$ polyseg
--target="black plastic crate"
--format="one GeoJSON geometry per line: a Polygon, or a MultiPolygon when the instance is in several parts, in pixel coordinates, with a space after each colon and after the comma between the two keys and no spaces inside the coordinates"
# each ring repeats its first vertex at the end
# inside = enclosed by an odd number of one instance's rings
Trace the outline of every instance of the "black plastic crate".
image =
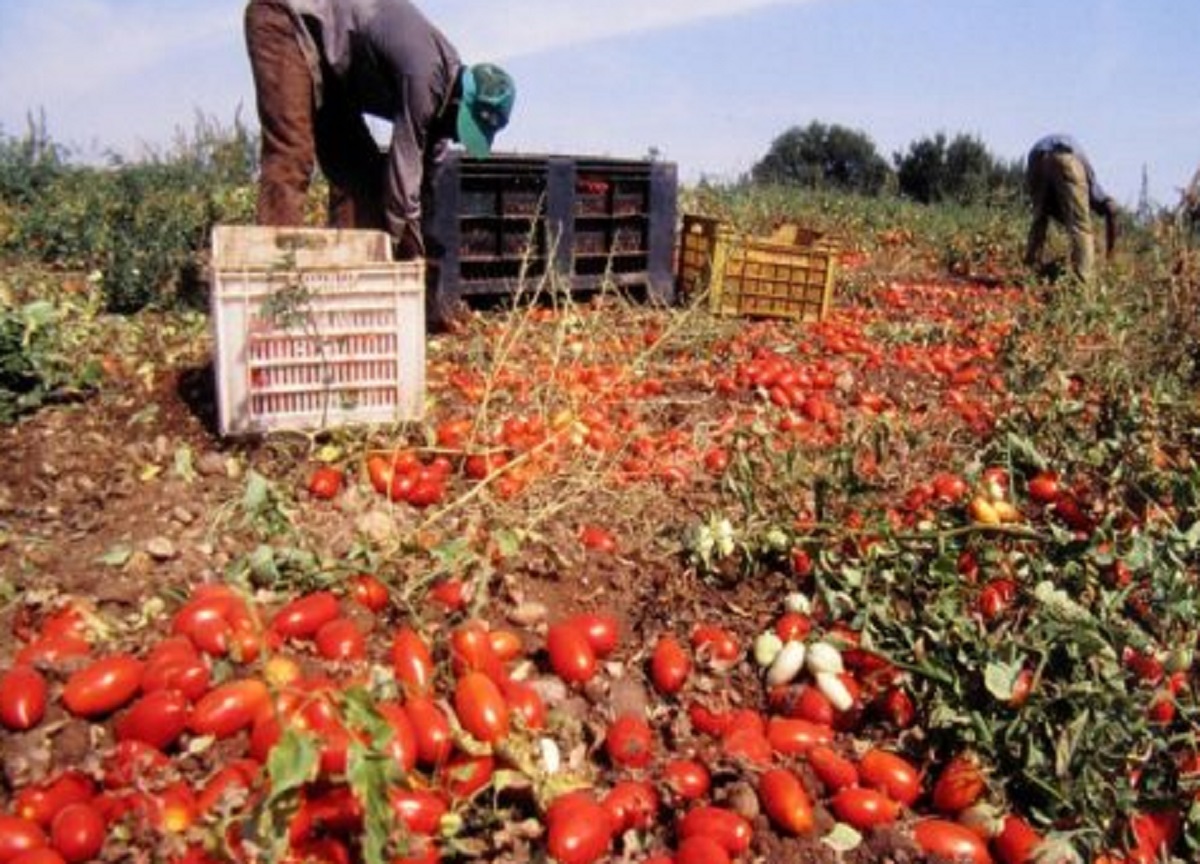
{"type": "Polygon", "coordinates": [[[620,286],[642,288],[655,302],[674,302],[673,254],[677,191],[676,168],[672,163],[565,156],[521,156],[504,154],[478,159],[455,152],[440,165],[433,181],[433,202],[428,209],[425,228],[431,257],[427,295],[431,320],[442,320],[445,311],[470,297],[511,295],[520,285],[521,278],[538,278],[552,268],[572,292],[596,290],[607,277],[620,286]]]}

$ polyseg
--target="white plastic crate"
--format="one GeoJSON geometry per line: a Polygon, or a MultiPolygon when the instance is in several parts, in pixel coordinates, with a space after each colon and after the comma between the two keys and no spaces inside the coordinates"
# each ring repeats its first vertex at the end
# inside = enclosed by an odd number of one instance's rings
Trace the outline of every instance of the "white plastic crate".
{"type": "Polygon", "coordinates": [[[425,344],[424,264],[419,262],[392,262],[390,239],[383,232],[220,226],[214,230],[212,312],[219,429],[223,436],[290,430],[313,430],[348,424],[390,423],[421,418],[424,406],[425,344]]]}

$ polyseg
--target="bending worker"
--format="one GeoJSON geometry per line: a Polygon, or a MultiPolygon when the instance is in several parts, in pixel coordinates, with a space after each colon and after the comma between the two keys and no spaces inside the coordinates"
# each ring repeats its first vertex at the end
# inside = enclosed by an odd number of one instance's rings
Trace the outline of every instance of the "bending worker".
{"type": "Polygon", "coordinates": [[[1029,266],[1039,266],[1045,243],[1049,219],[1053,219],[1063,226],[1070,239],[1072,268],[1076,276],[1086,282],[1093,277],[1095,256],[1091,212],[1103,215],[1106,225],[1106,255],[1111,257],[1116,241],[1116,201],[1108,196],[1097,181],[1092,166],[1077,142],[1067,135],[1049,135],[1038,141],[1029,152],[1026,174],[1027,187],[1033,204],[1034,214],[1028,237],[1025,262],[1029,266]]]}
{"type": "Polygon", "coordinates": [[[336,227],[388,230],[401,260],[422,257],[426,251],[421,227],[423,190],[432,168],[451,141],[459,141],[471,155],[488,155],[495,134],[508,123],[516,92],[511,76],[492,64],[464,65],[452,43],[408,0],[249,0],[245,15],[246,40],[254,79],[261,130],[261,171],[257,212],[258,224],[282,226],[303,225],[305,200],[316,164],[329,182],[329,225],[336,227]],[[373,137],[364,114],[391,122],[391,143],[385,153],[373,137]]]}

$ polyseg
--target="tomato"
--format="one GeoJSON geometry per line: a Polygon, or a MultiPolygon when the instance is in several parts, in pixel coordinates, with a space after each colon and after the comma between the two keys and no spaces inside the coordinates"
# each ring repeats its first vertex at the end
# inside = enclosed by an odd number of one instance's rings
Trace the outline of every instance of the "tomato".
{"type": "Polygon", "coordinates": [[[259,775],[260,767],[254,760],[240,759],[220,768],[201,788],[196,798],[196,814],[210,814],[220,805],[232,803],[248,793],[259,775]]]}
{"type": "Polygon", "coordinates": [[[569,619],[569,623],[576,628],[582,630],[592,650],[598,658],[605,658],[614,651],[618,644],[620,626],[617,618],[609,614],[597,612],[588,612],[575,615],[569,619]]]}
{"type": "Polygon", "coordinates": [[[62,808],[51,823],[51,845],[71,864],[96,858],[104,844],[106,834],[106,823],[100,812],[91,803],[71,803],[62,808]]]}
{"type": "Polygon", "coordinates": [[[714,475],[721,475],[726,471],[730,463],[730,456],[728,450],[722,447],[714,446],[707,450],[703,456],[703,463],[705,470],[714,475]]]}
{"type": "Polygon", "coordinates": [[[427,790],[395,788],[389,792],[389,798],[393,812],[406,830],[419,835],[431,836],[439,831],[441,820],[449,810],[449,804],[442,795],[427,790]]]}
{"type": "Polygon", "coordinates": [[[563,864],[590,864],[607,854],[615,829],[607,810],[585,793],[568,793],[557,798],[548,807],[545,819],[547,830],[547,850],[551,858],[563,864]]]}
{"type": "Polygon", "coordinates": [[[662,779],[664,784],[681,799],[688,801],[695,801],[704,798],[709,792],[711,785],[710,773],[703,764],[693,759],[676,758],[668,761],[662,768],[662,779]]]}
{"type": "Polygon", "coordinates": [[[774,631],[785,644],[790,641],[804,642],[814,626],[810,616],[796,612],[784,612],[776,621],[774,631]]]}
{"type": "Polygon", "coordinates": [[[987,583],[983,588],[977,600],[977,611],[984,621],[992,621],[1010,608],[1017,593],[1017,585],[1013,580],[1005,578],[998,578],[987,583]]]}
{"type": "Polygon", "coordinates": [[[717,668],[726,668],[737,662],[740,655],[740,649],[736,637],[723,627],[711,624],[701,624],[696,627],[691,638],[691,643],[698,656],[707,659],[717,668]]]}
{"type": "Polygon", "coordinates": [[[547,716],[546,706],[537,688],[528,682],[506,678],[500,684],[501,690],[513,716],[519,718],[526,730],[539,730],[545,727],[547,716]]]}
{"type": "Polygon", "coordinates": [[[48,696],[48,685],[42,674],[31,666],[18,665],[9,669],[0,679],[0,724],[11,730],[20,731],[31,729],[41,721],[44,715],[48,696]]]}
{"type": "Polygon", "coordinates": [[[474,420],[470,418],[455,418],[441,421],[436,427],[435,436],[438,446],[446,450],[459,451],[463,449],[474,430],[474,420]]]}
{"type": "Polygon", "coordinates": [[[772,745],[768,738],[761,728],[733,723],[723,734],[721,739],[722,753],[729,759],[745,761],[754,765],[763,766],[770,764],[773,758],[772,745]]]}
{"type": "Polygon", "coordinates": [[[166,689],[179,691],[190,701],[198,700],[209,689],[211,673],[208,662],[185,636],[175,636],[162,640],[151,651],[147,658],[141,681],[143,695],[166,689]]]}
{"type": "Polygon", "coordinates": [[[901,805],[878,790],[861,787],[848,787],[840,790],[833,795],[830,802],[831,807],[838,819],[860,830],[893,823],[900,817],[901,805]]]}
{"type": "Polygon", "coordinates": [[[170,767],[170,759],[159,750],[143,742],[131,739],[119,742],[105,758],[103,769],[103,783],[109,789],[123,789],[157,781],[163,772],[170,767]]]}
{"type": "Polygon", "coordinates": [[[48,846],[44,846],[25,851],[8,860],[8,864],[66,864],[66,859],[56,850],[48,846]]]}
{"type": "Polygon", "coordinates": [[[396,632],[392,642],[391,655],[393,672],[403,691],[411,695],[427,694],[433,688],[434,666],[430,649],[422,637],[411,627],[403,626],[396,632]]]}
{"type": "Polygon", "coordinates": [[[185,782],[177,781],[161,791],[151,799],[151,822],[159,831],[175,834],[181,834],[189,829],[194,823],[198,815],[198,805],[196,796],[185,782]]]}
{"type": "Polygon", "coordinates": [[[969,490],[966,481],[957,475],[944,472],[940,472],[933,477],[932,484],[934,494],[940,500],[947,503],[955,503],[964,498],[969,490]]]}
{"type": "Polygon", "coordinates": [[[315,644],[319,654],[326,660],[337,661],[351,661],[362,660],[366,654],[366,636],[353,619],[339,617],[331,620],[322,625],[315,635],[315,644]]]}
{"type": "Polygon", "coordinates": [[[1028,480],[1027,491],[1030,499],[1037,503],[1045,505],[1050,504],[1057,500],[1061,491],[1057,473],[1050,471],[1041,471],[1028,480]]]}
{"type": "Polygon", "coordinates": [[[18,790],[13,799],[13,809],[16,815],[35,822],[43,828],[48,828],[53,818],[61,808],[68,804],[88,801],[97,793],[94,783],[81,771],[69,770],[41,784],[25,786],[18,790]]]}
{"type": "Polygon", "coordinates": [[[1130,829],[1134,839],[1134,845],[1128,856],[1131,864],[1152,864],[1162,859],[1164,853],[1170,854],[1179,839],[1182,828],[1182,818],[1177,811],[1168,809],[1157,811],[1136,813],[1129,819],[1130,829]]]}
{"type": "Polygon", "coordinates": [[[859,781],[858,769],[851,760],[825,745],[818,745],[810,748],[806,753],[807,760],[818,778],[829,792],[835,792],[843,788],[856,785],[859,781]]]}
{"type": "Polygon", "coordinates": [[[693,836],[704,836],[716,841],[730,856],[736,856],[749,849],[753,833],[751,824],[746,818],[731,810],[711,805],[700,805],[688,811],[678,822],[677,833],[681,841],[693,836]]]}
{"type": "Polygon", "coordinates": [[[308,484],[308,491],[315,499],[328,500],[334,498],[340,490],[343,479],[343,472],[339,469],[332,466],[324,465],[317,467],[311,475],[308,484]]]}
{"type": "Polygon", "coordinates": [[[503,664],[515,660],[520,657],[523,652],[524,648],[521,636],[516,631],[505,628],[493,628],[488,631],[488,640],[493,655],[503,664]]]}
{"type": "Polygon", "coordinates": [[[810,832],[814,826],[812,801],[800,780],[793,772],[785,768],[773,768],[763,772],[759,779],[758,792],[764,811],[775,826],[786,833],[801,834],[810,832]]]}
{"type": "Polygon", "coordinates": [[[497,682],[504,677],[502,664],[493,649],[488,626],[483,620],[472,619],[455,628],[450,635],[450,645],[451,667],[455,675],[461,676],[469,672],[480,672],[497,682]]]}
{"type": "Polygon", "coordinates": [[[904,688],[897,686],[891,686],[883,694],[877,707],[884,719],[897,729],[908,729],[916,720],[916,710],[912,699],[904,688]]]}
{"type": "Polygon", "coordinates": [[[913,837],[919,847],[928,855],[940,860],[954,861],[958,864],[991,864],[992,860],[985,843],[979,836],[963,825],[940,818],[928,818],[918,821],[913,828],[913,837]]]}
{"type": "Polygon", "coordinates": [[[992,850],[1002,864],[1034,864],[1038,848],[1042,842],[1042,836],[1021,817],[1014,814],[1010,814],[1004,817],[1001,830],[991,841],[992,850]]]}
{"type": "Polygon", "coordinates": [[[495,743],[507,736],[509,729],[509,708],[498,685],[489,677],[481,672],[468,672],[457,681],[454,692],[454,708],[459,721],[463,728],[475,738],[486,743],[495,743]]]}
{"type": "Polygon", "coordinates": [[[431,586],[428,593],[429,599],[451,612],[461,610],[465,605],[468,599],[467,587],[461,579],[453,578],[441,579],[431,586]]]}
{"type": "Polygon", "coordinates": [[[6,862],[29,850],[45,847],[49,841],[41,827],[35,822],[16,816],[0,814],[0,861],[6,862]]]}
{"type": "Polygon", "coordinates": [[[611,762],[618,767],[643,768],[650,763],[654,755],[655,743],[652,730],[644,718],[632,713],[623,713],[610,724],[605,737],[605,750],[611,762]]]}
{"type": "Polygon", "coordinates": [[[222,684],[211,690],[195,705],[188,723],[189,728],[195,735],[210,735],[220,738],[226,738],[251,725],[257,717],[270,703],[270,696],[265,683],[256,679],[239,679],[222,684]]]}
{"type": "Polygon", "coordinates": [[[599,526],[589,524],[581,527],[579,531],[579,539],[584,548],[595,551],[611,554],[617,552],[617,541],[611,532],[599,526]]]}
{"type": "Polygon", "coordinates": [[[129,702],[139,690],[144,666],[143,662],[127,654],[114,654],[95,661],[79,670],[70,676],[63,691],[62,698],[64,705],[73,715],[90,718],[107,714],[129,702]]]}
{"type": "Polygon", "coordinates": [[[730,853],[717,841],[711,837],[701,834],[685,838],[678,843],[675,854],[672,860],[674,864],[731,864],[730,853]]]}
{"type": "Polygon", "coordinates": [[[785,755],[796,755],[805,753],[814,746],[831,744],[834,738],[834,732],[832,727],[802,719],[776,716],[772,716],[767,723],[766,735],[771,747],[775,752],[785,755]]]}
{"type": "Polygon", "coordinates": [[[139,740],[161,750],[169,748],[187,728],[190,709],[187,697],[178,690],[161,689],[147,694],[134,701],[127,711],[115,723],[115,733],[118,740],[139,740]]]}
{"type": "Polygon", "coordinates": [[[914,765],[903,757],[889,751],[874,748],[869,750],[860,757],[858,768],[861,781],[866,785],[880,790],[896,801],[910,807],[921,794],[921,777],[914,765]]]}
{"type": "Polygon", "coordinates": [[[986,788],[986,780],[978,759],[973,753],[965,752],[952,758],[941,771],[936,779],[932,793],[932,803],[935,809],[946,814],[955,814],[971,806],[979,800],[986,788]]]}
{"type": "Polygon", "coordinates": [[[16,665],[40,666],[57,666],[66,660],[85,657],[91,653],[91,647],[88,641],[80,636],[69,634],[57,634],[55,635],[43,635],[23,647],[16,655],[14,659],[16,665]]]}
{"type": "Polygon", "coordinates": [[[491,781],[495,772],[495,759],[490,755],[473,755],[460,751],[454,753],[438,772],[439,782],[452,799],[468,799],[486,787],[491,781]]]}
{"type": "Polygon", "coordinates": [[[448,759],[453,749],[453,733],[449,720],[437,703],[427,696],[410,696],[404,704],[405,712],[408,716],[415,734],[416,740],[418,764],[431,767],[438,766],[448,759]]]}
{"type": "Polygon", "coordinates": [[[307,639],[313,637],[324,624],[338,617],[340,611],[339,598],[332,591],[316,591],[294,599],[278,610],[272,618],[269,626],[273,632],[285,638],[307,639]]]}
{"type": "Polygon", "coordinates": [[[373,612],[379,612],[385,609],[390,602],[390,592],[386,584],[371,574],[361,573],[351,578],[349,584],[349,595],[353,601],[373,612]]]}
{"type": "Polygon", "coordinates": [[[585,631],[568,621],[551,624],[548,630],[546,645],[552,670],[564,681],[569,684],[585,683],[593,677],[597,668],[597,657],[585,631]]]}
{"type": "Polygon", "coordinates": [[[681,690],[691,672],[691,657],[676,638],[668,634],[659,638],[652,653],[650,664],[651,679],[657,691],[665,695],[675,694],[681,690]]]}
{"type": "Polygon", "coordinates": [[[773,692],[773,706],[786,717],[808,720],[813,723],[833,726],[836,714],[833,705],[817,686],[806,684],[795,686],[787,686],[773,692]]]}
{"type": "Polygon", "coordinates": [[[659,797],[652,784],[643,780],[624,780],[617,783],[604,797],[600,803],[607,813],[618,834],[631,829],[645,830],[656,825],[659,808],[659,797]]]}

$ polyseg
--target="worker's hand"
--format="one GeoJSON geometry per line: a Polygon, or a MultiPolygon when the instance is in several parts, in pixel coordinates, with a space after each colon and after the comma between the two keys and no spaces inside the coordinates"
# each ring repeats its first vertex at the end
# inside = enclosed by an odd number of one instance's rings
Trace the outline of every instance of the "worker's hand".
{"type": "Polygon", "coordinates": [[[401,237],[395,242],[394,253],[397,260],[402,261],[410,261],[423,258],[425,254],[424,244],[419,233],[410,226],[405,228],[401,237]]]}

